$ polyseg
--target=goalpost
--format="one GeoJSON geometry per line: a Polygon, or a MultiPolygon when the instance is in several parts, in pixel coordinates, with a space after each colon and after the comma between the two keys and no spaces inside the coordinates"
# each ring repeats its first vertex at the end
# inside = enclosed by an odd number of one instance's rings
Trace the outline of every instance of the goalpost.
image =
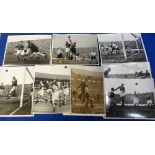
{"type": "MultiPolygon", "coordinates": [[[[23,76],[21,88],[20,99],[20,104],[18,108],[9,114],[9,115],[13,115],[25,105],[27,104],[24,104],[24,100],[25,90],[25,85],[32,85],[33,88],[34,84],[34,77],[31,72],[30,70],[32,69],[32,73],[34,71],[34,67],[32,66],[28,66],[30,67],[24,67],[23,73],[24,71],[23,76]]],[[[33,100],[33,96],[31,96],[32,98],[32,102],[33,100]]],[[[32,87],[28,87],[28,90],[29,88],[32,89],[30,88],[32,87]]],[[[19,74],[21,74],[20,71],[19,74]]],[[[30,91],[31,94],[31,90],[28,91],[30,91]]]]}
{"type": "Polygon", "coordinates": [[[23,82],[22,83],[21,94],[20,105],[20,109],[23,105],[24,93],[24,91],[25,80],[26,72],[26,68],[25,66],[24,71],[23,82]]]}
{"type": "Polygon", "coordinates": [[[34,78],[29,68],[30,67],[25,67],[24,69],[24,73],[22,86],[21,91],[20,107],[20,109],[23,105],[24,101],[25,85],[26,84],[31,84],[31,82],[33,86],[34,84],[34,78]]]}
{"type": "Polygon", "coordinates": [[[124,34],[122,32],[121,37],[122,45],[125,58],[126,60],[127,58],[127,56],[125,47],[124,38],[124,34]]]}
{"type": "MultiPolygon", "coordinates": [[[[121,36],[121,40],[124,54],[125,58],[126,60],[127,58],[127,56],[125,44],[124,34],[122,32],[121,36]]],[[[132,37],[133,35],[134,41],[135,41],[138,52],[139,54],[140,52],[140,48],[138,44],[138,40],[140,39],[142,39],[135,34],[131,33],[130,34],[132,37]]]]}
{"type": "Polygon", "coordinates": [[[141,38],[136,35],[132,33],[130,34],[134,37],[136,45],[138,52],[139,54],[140,50],[138,43],[138,39],[139,39],[141,38]]]}

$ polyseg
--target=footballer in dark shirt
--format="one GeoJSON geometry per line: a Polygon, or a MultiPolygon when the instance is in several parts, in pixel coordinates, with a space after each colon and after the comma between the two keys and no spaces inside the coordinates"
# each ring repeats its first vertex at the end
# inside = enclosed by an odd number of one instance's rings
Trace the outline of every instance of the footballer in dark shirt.
{"type": "Polygon", "coordinates": [[[151,76],[148,70],[146,70],[145,74],[145,78],[150,78],[151,76]]]}
{"type": "Polygon", "coordinates": [[[109,78],[109,74],[111,70],[109,67],[104,73],[105,78],[109,78]]]}
{"type": "Polygon", "coordinates": [[[81,88],[81,92],[80,99],[83,101],[81,102],[85,102],[86,92],[85,91],[87,86],[88,88],[87,84],[88,78],[86,78],[86,79],[82,81],[82,83],[75,89],[77,89],[81,88]]]}
{"type": "Polygon", "coordinates": [[[4,83],[1,83],[0,88],[0,96],[3,96],[3,93],[5,88],[3,84],[4,83]]]}
{"type": "Polygon", "coordinates": [[[18,84],[16,83],[18,83],[16,78],[15,75],[12,79],[12,87],[9,93],[9,96],[11,96],[15,97],[16,95],[16,89],[18,84]]]}
{"type": "Polygon", "coordinates": [[[80,55],[79,54],[78,52],[77,54],[76,47],[76,42],[72,42],[71,37],[69,35],[68,37],[70,44],[70,51],[75,59],[76,61],[76,56],[80,55]]]}
{"type": "Polygon", "coordinates": [[[43,58],[47,59],[47,54],[43,53],[42,54],[39,50],[39,48],[35,45],[36,44],[31,41],[27,41],[27,48],[26,49],[27,53],[31,53],[30,59],[31,58],[32,59],[34,55],[35,55],[38,60],[39,56],[39,55],[45,57],[43,58]]]}
{"type": "Polygon", "coordinates": [[[124,106],[125,102],[125,89],[124,84],[120,84],[122,85],[120,86],[119,87],[115,89],[115,91],[119,89],[120,90],[120,94],[122,106],[124,106]]]}

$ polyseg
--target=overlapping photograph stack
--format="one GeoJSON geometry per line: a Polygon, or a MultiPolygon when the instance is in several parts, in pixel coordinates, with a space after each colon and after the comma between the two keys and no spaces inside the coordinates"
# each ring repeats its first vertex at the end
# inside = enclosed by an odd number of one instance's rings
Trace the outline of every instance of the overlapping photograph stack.
{"type": "Polygon", "coordinates": [[[98,36],[101,53],[102,61],[104,65],[104,76],[105,92],[106,114],[107,117],[118,118],[152,118],[155,116],[154,95],[154,82],[152,78],[150,66],[145,49],[142,38],[140,34],[126,33],[124,34],[107,34],[98,36]]]}
{"type": "Polygon", "coordinates": [[[64,34],[42,35],[9,35],[7,39],[6,48],[4,54],[3,66],[0,69],[0,84],[0,115],[4,116],[32,116],[35,114],[54,114],[60,113],[66,115],[83,115],[98,116],[112,118],[155,118],[154,84],[151,74],[150,65],[148,61],[144,45],[140,34],[127,33],[125,34],[64,34]]]}

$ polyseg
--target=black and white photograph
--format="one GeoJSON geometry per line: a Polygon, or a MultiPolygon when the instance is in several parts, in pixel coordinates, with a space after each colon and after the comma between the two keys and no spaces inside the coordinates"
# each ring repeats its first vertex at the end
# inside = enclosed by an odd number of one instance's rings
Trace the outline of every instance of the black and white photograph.
{"type": "Polygon", "coordinates": [[[146,52],[143,44],[142,38],[140,33],[123,33],[122,36],[123,42],[124,40],[125,52],[126,62],[146,62],[147,60],[146,52]]]}
{"type": "Polygon", "coordinates": [[[39,65],[35,67],[35,74],[34,93],[34,98],[33,102],[32,113],[40,114],[51,113],[66,113],[70,112],[71,108],[70,99],[70,67],[65,65],[56,65],[46,66],[48,65],[42,66],[39,65]]]}
{"type": "Polygon", "coordinates": [[[32,102],[33,98],[33,93],[34,73],[34,67],[0,67],[0,111],[0,115],[17,115],[15,116],[21,115],[25,116],[27,115],[31,115],[32,102]]]}
{"type": "Polygon", "coordinates": [[[125,62],[125,57],[124,44],[122,40],[122,34],[118,34],[120,33],[116,34],[100,34],[98,35],[98,39],[101,56],[102,63],[121,63],[125,62]]]}
{"type": "Polygon", "coordinates": [[[154,93],[155,95],[154,83],[153,79],[105,79],[105,86],[106,106],[106,115],[107,117],[120,118],[154,118],[155,116],[155,104],[154,93]]]}
{"type": "Polygon", "coordinates": [[[98,65],[99,63],[99,52],[98,48],[97,35],[95,34],[55,34],[54,36],[53,34],[52,49],[52,64],[83,64],[88,65],[86,64],[93,65],[98,65]]]}
{"type": "Polygon", "coordinates": [[[44,64],[50,64],[51,58],[51,48],[52,36],[50,35],[11,35],[9,36],[8,36],[6,48],[5,55],[3,63],[5,65],[27,65],[44,64]]]}
{"type": "Polygon", "coordinates": [[[141,36],[141,34],[137,33],[116,33],[114,34],[99,34],[98,37],[99,45],[101,56],[102,62],[103,64],[108,63],[118,63],[135,62],[146,62],[147,60],[147,58],[145,50],[141,36]]]}
{"type": "Polygon", "coordinates": [[[145,79],[152,78],[150,64],[146,62],[142,62],[144,63],[131,63],[115,64],[105,64],[104,67],[104,78],[108,78],[129,79],[145,79]]]}
{"type": "Polygon", "coordinates": [[[101,66],[71,66],[71,96],[72,104],[71,102],[72,113],[84,115],[102,115],[102,117],[105,113],[104,104],[104,95],[103,97],[104,92],[103,73],[103,67],[101,66]]]}

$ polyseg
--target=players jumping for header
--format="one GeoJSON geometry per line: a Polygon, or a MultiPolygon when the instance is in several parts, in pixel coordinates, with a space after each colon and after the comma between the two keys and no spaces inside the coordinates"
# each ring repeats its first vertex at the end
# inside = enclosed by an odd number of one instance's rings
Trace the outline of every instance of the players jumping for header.
{"type": "Polygon", "coordinates": [[[45,101],[47,103],[48,101],[52,104],[53,110],[54,113],[56,110],[56,105],[58,105],[60,109],[60,107],[66,105],[67,103],[68,98],[70,90],[69,92],[69,84],[66,82],[61,82],[56,80],[50,81],[46,80],[48,81],[42,81],[42,79],[39,83],[39,91],[38,91],[36,96],[36,100],[35,104],[37,104],[37,103],[45,101]]]}
{"type": "Polygon", "coordinates": [[[93,108],[94,106],[93,101],[95,100],[91,97],[90,90],[88,84],[88,82],[92,77],[89,76],[83,80],[80,84],[80,85],[77,86],[72,92],[73,97],[72,98],[76,104],[77,101],[79,101],[85,104],[86,107],[90,106],[89,105],[93,108]]]}
{"type": "Polygon", "coordinates": [[[76,48],[76,42],[74,42],[72,41],[70,36],[68,36],[68,41],[66,41],[65,46],[65,53],[63,53],[63,50],[60,46],[56,52],[57,54],[57,58],[64,58],[64,57],[69,60],[76,60],[78,55],[76,48]]]}
{"type": "MultiPolygon", "coordinates": [[[[81,58],[79,57],[80,55],[77,49],[77,43],[72,41],[71,36],[68,36],[68,41],[65,42],[65,47],[64,51],[62,47],[59,47],[56,52],[57,58],[59,59],[58,62],[61,58],[62,61],[64,59],[69,60],[73,60],[75,61],[80,60],[85,58],[81,58]]],[[[88,63],[91,63],[95,61],[97,64],[97,53],[93,50],[92,52],[91,50],[89,57],[90,55],[90,62],[88,63]]]]}

